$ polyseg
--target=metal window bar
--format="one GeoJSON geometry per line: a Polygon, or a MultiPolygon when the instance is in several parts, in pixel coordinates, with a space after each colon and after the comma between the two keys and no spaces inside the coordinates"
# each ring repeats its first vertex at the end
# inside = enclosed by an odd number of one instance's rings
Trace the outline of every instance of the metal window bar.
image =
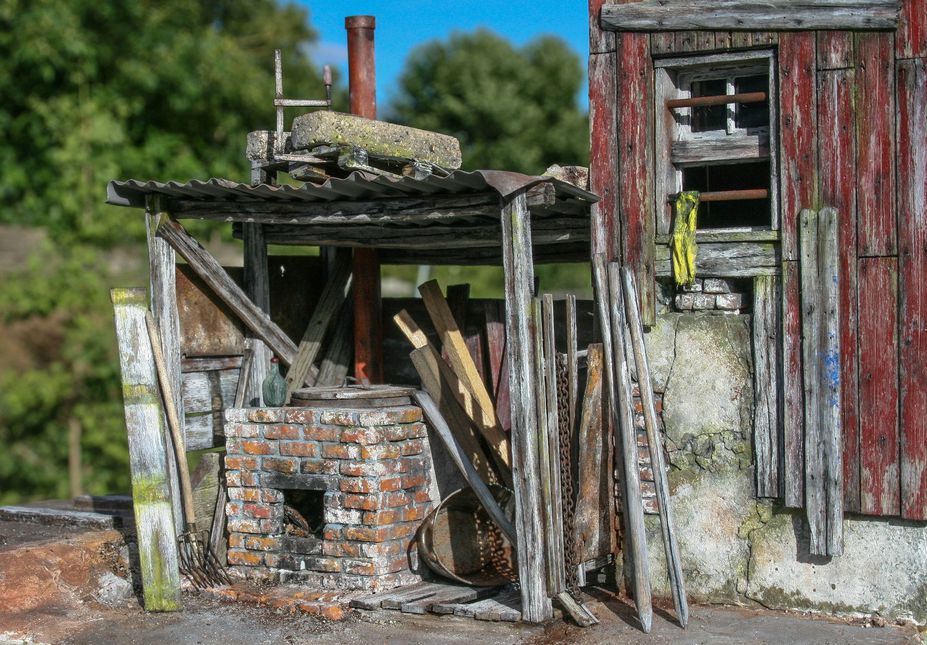
{"type": "Polygon", "coordinates": [[[734,104],[757,103],[766,101],[768,97],[768,92],[749,92],[751,93],[731,94],[673,99],[666,100],[666,109],[674,109],[692,107],[705,107],[721,105],[734,104]]]}

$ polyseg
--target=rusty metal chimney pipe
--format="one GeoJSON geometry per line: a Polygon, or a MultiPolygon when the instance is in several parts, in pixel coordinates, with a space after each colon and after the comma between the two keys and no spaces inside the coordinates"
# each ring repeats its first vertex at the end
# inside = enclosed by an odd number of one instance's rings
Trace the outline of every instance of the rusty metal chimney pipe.
{"type": "MultiPolygon", "coordinates": [[[[352,287],[354,307],[354,375],[358,382],[375,384],[383,382],[383,353],[381,277],[377,252],[373,249],[355,248],[352,260],[352,287]]],[[[345,18],[348,42],[349,91],[351,112],[356,115],[376,120],[376,85],[374,40],[375,16],[350,16],[345,18]]]]}
{"type": "Polygon", "coordinates": [[[348,37],[348,54],[350,109],[353,114],[372,119],[376,119],[376,84],[374,34],[376,24],[374,16],[349,16],[344,19],[348,37]]]}

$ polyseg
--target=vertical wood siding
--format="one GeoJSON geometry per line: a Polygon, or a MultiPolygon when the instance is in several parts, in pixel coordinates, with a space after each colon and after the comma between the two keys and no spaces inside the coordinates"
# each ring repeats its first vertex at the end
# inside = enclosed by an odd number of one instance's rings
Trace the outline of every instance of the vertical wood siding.
{"type": "Polygon", "coordinates": [[[899,24],[896,31],[895,54],[898,59],[927,57],[927,3],[923,0],[901,0],[901,7],[899,24]]]}
{"type": "Polygon", "coordinates": [[[900,321],[901,333],[900,360],[901,406],[901,433],[902,451],[900,465],[903,518],[927,519],[927,211],[927,111],[927,59],[901,61],[897,63],[898,218],[899,232],[900,321]]]}
{"type": "Polygon", "coordinates": [[[861,258],[859,262],[859,351],[860,371],[859,406],[861,431],[859,451],[860,511],[867,514],[884,515],[898,515],[900,511],[898,412],[897,306],[897,259],[892,257],[861,258]]]}
{"type": "Polygon", "coordinates": [[[844,480],[846,484],[845,506],[851,510],[859,510],[858,463],[857,350],[856,217],[856,194],[855,125],[853,100],[855,73],[852,69],[819,71],[818,103],[818,120],[820,199],[822,205],[835,207],[839,214],[839,241],[840,297],[841,385],[842,423],[844,442],[844,480]]]}
{"type": "Polygon", "coordinates": [[[655,323],[654,246],[655,212],[653,201],[653,67],[649,49],[649,37],[645,34],[622,33],[617,38],[618,75],[618,139],[619,143],[618,180],[622,189],[618,197],[618,205],[623,227],[623,261],[634,270],[640,289],[640,306],[645,327],[655,323]]]}
{"type": "Polygon", "coordinates": [[[854,63],[854,44],[852,32],[840,31],[819,31],[817,35],[817,70],[845,69],[852,67],[854,63]]]}

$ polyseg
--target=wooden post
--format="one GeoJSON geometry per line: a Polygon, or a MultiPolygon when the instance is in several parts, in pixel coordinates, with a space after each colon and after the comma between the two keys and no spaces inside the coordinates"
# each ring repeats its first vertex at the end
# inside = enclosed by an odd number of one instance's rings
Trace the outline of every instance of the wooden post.
{"type": "Polygon", "coordinates": [[[552,607],[548,592],[543,558],[546,552],[542,528],[543,516],[541,508],[537,433],[538,425],[536,401],[540,393],[535,374],[533,342],[533,331],[538,323],[531,315],[531,299],[534,283],[530,217],[524,191],[520,191],[504,200],[501,213],[506,309],[506,351],[509,369],[512,427],[512,459],[516,508],[517,549],[523,620],[538,623],[552,618],[552,607]]]}
{"type": "Polygon", "coordinates": [[[112,289],[111,297],[114,307],[116,332],[119,351],[126,424],[128,437],[133,503],[145,609],[149,611],[174,611],[181,609],[181,597],[177,547],[166,464],[169,460],[164,439],[165,430],[153,357],[145,322],[147,295],[144,289],[112,289]]]}
{"type": "Polygon", "coordinates": [[[559,434],[561,421],[559,417],[557,383],[557,356],[554,324],[554,303],[552,294],[544,294],[540,304],[536,309],[543,324],[538,326],[538,336],[541,342],[540,363],[542,367],[541,373],[543,380],[539,377],[539,383],[544,384],[544,393],[538,400],[546,402],[546,423],[542,425],[543,433],[540,438],[542,442],[542,456],[546,455],[546,468],[549,480],[549,489],[545,489],[545,494],[550,494],[547,505],[548,547],[548,571],[551,596],[566,590],[561,471],[560,466],[560,445],[559,434]]]}
{"type": "Polygon", "coordinates": [[[781,378],[780,373],[780,333],[781,323],[780,310],[779,279],[774,276],[758,276],[753,279],[753,314],[752,327],[755,405],[754,410],[754,440],[756,464],[756,488],[758,498],[781,498],[779,462],[781,456],[779,451],[781,378]]]}
{"type": "MultiPolygon", "coordinates": [[[[149,261],[150,307],[156,322],[162,330],[162,351],[167,363],[168,377],[175,393],[174,404],[178,411],[181,428],[185,429],[184,411],[182,398],[181,345],[179,318],[176,294],[176,254],[168,243],[156,235],[160,218],[167,216],[162,213],[160,196],[152,195],[146,198],[145,222],[149,261]]],[[[168,484],[171,496],[175,530],[179,533],[183,527],[179,482],[176,461],[168,458],[167,464],[168,484]]],[[[166,428],[166,424],[161,424],[165,429],[164,438],[169,454],[173,454],[173,440],[166,428]]]]}
{"type": "MultiPolygon", "coordinates": [[[[264,230],[262,224],[246,223],[242,225],[244,284],[245,292],[258,308],[266,314],[270,314],[270,296],[267,249],[264,237],[264,230]]],[[[245,392],[245,407],[258,407],[262,405],[262,384],[268,372],[270,360],[273,354],[264,342],[251,332],[252,363],[245,392]]]]}

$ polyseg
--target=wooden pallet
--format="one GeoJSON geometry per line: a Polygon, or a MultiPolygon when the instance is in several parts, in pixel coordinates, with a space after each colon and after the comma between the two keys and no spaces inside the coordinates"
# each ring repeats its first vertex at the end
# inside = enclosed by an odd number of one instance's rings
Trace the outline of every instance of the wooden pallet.
{"type": "Polygon", "coordinates": [[[521,620],[521,607],[520,593],[516,591],[503,591],[496,587],[483,588],[444,583],[423,582],[417,584],[354,599],[350,603],[350,607],[368,610],[380,609],[395,610],[411,614],[420,614],[431,613],[443,615],[452,615],[490,621],[516,622],[521,620]]]}

